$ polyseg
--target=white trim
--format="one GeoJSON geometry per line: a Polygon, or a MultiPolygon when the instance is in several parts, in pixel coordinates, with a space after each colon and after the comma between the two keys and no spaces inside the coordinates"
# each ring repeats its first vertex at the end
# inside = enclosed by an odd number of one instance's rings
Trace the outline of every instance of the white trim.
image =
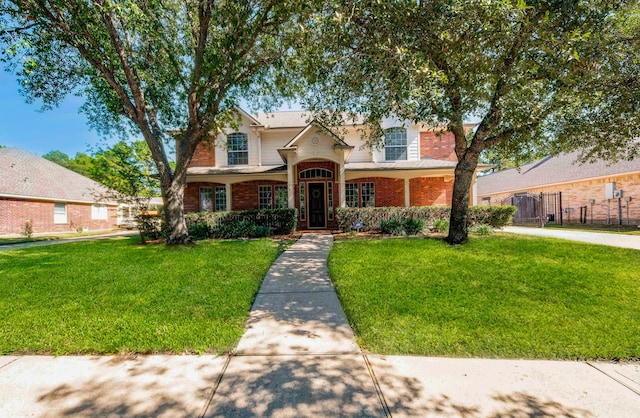
{"type": "Polygon", "coordinates": [[[51,202],[68,203],[91,204],[100,203],[109,206],[116,206],[120,205],[116,202],[105,202],[87,201],[73,200],[59,199],[48,197],[31,196],[21,195],[15,195],[4,193],[0,193],[0,198],[8,198],[24,200],[37,200],[51,202]]]}

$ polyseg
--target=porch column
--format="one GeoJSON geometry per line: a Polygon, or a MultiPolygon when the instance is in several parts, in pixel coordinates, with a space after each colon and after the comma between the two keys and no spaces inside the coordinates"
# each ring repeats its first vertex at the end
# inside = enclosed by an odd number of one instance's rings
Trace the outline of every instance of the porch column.
{"type": "Polygon", "coordinates": [[[410,207],[410,180],[409,178],[405,178],[404,181],[404,193],[405,207],[410,207]]]}
{"type": "Polygon", "coordinates": [[[287,190],[288,208],[296,208],[295,201],[295,183],[294,170],[294,166],[291,161],[291,155],[287,160],[287,180],[288,178],[287,186],[287,190]]]}
{"type": "Polygon", "coordinates": [[[231,212],[232,208],[232,188],[230,183],[225,183],[226,197],[226,210],[231,212]]]}
{"type": "Polygon", "coordinates": [[[344,162],[341,162],[339,165],[339,207],[346,207],[346,200],[345,179],[345,171],[344,162]]]}

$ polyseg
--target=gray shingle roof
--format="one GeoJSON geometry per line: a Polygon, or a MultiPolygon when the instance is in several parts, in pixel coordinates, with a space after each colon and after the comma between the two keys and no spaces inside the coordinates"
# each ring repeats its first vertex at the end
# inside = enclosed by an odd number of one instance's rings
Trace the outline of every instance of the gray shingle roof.
{"type": "Polygon", "coordinates": [[[592,163],[580,164],[576,162],[579,152],[562,154],[552,157],[548,157],[524,165],[519,168],[508,169],[488,175],[478,177],[477,186],[478,195],[484,195],[496,193],[524,190],[530,188],[553,184],[584,180],[640,171],[640,159],[629,161],[622,161],[615,163],[609,163],[605,161],[599,161],[592,163]]]}
{"type": "Polygon", "coordinates": [[[85,202],[96,202],[94,195],[104,193],[109,190],[103,185],[34,154],[17,148],[1,148],[0,153],[0,196],[38,198],[47,200],[85,202]]]}

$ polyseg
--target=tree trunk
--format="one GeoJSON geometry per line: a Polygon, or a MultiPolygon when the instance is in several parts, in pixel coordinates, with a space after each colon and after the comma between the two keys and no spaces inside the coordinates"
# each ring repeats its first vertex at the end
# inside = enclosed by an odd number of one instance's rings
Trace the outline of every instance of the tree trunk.
{"type": "Polygon", "coordinates": [[[459,161],[455,168],[455,172],[451,210],[449,232],[446,241],[452,245],[465,243],[468,239],[468,215],[469,209],[470,191],[478,161],[479,153],[468,150],[465,154],[463,159],[459,161]]]}
{"type": "Polygon", "coordinates": [[[164,215],[165,229],[168,235],[165,242],[169,245],[176,245],[192,243],[188,233],[184,216],[184,206],[183,201],[184,183],[174,179],[169,188],[163,188],[164,208],[164,215]]]}

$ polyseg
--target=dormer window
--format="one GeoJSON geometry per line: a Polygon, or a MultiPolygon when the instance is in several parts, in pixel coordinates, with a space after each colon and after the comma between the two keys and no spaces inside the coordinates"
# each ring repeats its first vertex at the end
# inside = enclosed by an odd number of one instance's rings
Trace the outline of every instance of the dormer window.
{"type": "Polygon", "coordinates": [[[244,133],[235,132],[227,135],[227,143],[228,165],[248,165],[248,135],[244,133]]]}
{"type": "Polygon", "coordinates": [[[405,128],[397,127],[385,129],[385,160],[388,161],[407,160],[407,136],[405,128]]]}

